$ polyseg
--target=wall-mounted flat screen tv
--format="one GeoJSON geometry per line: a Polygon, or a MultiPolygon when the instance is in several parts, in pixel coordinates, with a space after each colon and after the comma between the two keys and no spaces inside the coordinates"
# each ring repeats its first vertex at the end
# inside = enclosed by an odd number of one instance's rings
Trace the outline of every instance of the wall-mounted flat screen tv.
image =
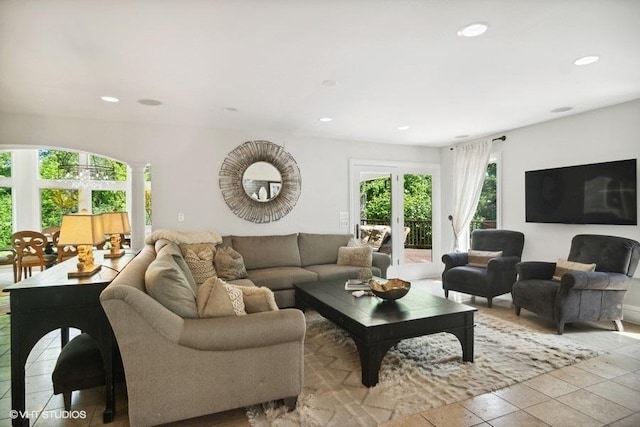
{"type": "Polygon", "coordinates": [[[625,160],[525,172],[526,210],[526,221],[544,223],[597,224],[637,225],[637,159],[625,160]]]}

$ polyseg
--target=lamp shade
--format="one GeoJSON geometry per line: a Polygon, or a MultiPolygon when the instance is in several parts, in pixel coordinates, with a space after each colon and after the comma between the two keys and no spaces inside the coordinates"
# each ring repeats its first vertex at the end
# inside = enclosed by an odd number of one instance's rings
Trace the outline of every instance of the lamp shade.
{"type": "Polygon", "coordinates": [[[131,231],[130,226],[129,218],[127,212],[112,212],[108,213],[102,213],[102,220],[104,233],[109,234],[126,234],[131,231]]]}
{"type": "Polygon", "coordinates": [[[81,214],[72,214],[70,215],[63,215],[58,245],[96,245],[105,241],[105,235],[101,215],[81,214]]]}

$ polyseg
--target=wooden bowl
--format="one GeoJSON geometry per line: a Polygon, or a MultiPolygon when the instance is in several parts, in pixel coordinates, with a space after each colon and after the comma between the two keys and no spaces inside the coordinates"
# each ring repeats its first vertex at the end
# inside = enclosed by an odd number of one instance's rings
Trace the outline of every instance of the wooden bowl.
{"type": "Polygon", "coordinates": [[[411,287],[411,283],[397,278],[393,278],[386,281],[378,281],[372,278],[369,282],[369,285],[374,295],[386,300],[396,300],[405,296],[409,291],[411,287]]]}

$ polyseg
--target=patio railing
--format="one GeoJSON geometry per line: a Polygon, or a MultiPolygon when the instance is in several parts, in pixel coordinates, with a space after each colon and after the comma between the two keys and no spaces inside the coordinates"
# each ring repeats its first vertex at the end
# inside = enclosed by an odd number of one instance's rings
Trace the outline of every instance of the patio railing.
{"type": "MultiPolygon", "coordinates": [[[[405,248],[422,249],[432,249],[432,220],[423,220],[405,219],[405,227],[409,227],[409,232],[405,240],[405,248]]],[[[486,220],[484,221],[472,221],[470,225],[470,231],[477,229],[496,229],[496,220],[486,220]]],[[[388,220],[381,220],[370,219],[366,220],[361,220],[361,225],[390,225],[388,220]]]]}

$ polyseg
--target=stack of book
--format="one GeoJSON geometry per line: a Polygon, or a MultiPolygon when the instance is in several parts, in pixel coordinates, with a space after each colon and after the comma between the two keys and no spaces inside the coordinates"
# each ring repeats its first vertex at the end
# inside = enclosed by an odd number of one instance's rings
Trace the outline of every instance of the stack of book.
{"type": "Polygon", "coordinates": [[[345,290],[350,291],[356,291],[360,290],[365,291],[369,291],[370,289],[369,284],[358,279],[350,279],[346,281],[345,286],[345,290]]]}

